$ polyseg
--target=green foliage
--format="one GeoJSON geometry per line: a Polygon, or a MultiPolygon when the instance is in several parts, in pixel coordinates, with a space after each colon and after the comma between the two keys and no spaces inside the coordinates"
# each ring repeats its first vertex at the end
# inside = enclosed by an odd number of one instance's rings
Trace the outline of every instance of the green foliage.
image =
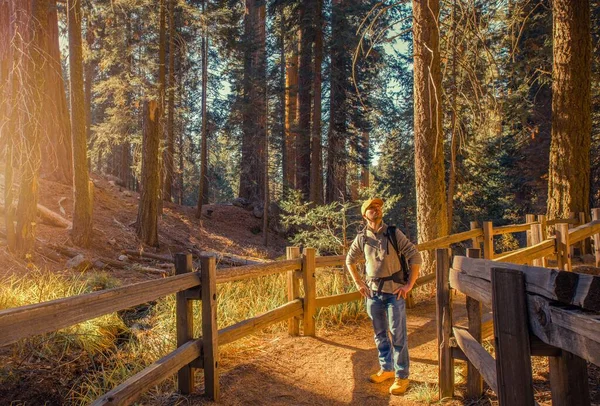
{"type": "Polygon", "coordinates": [[[289,197],[281,202],[283,213],[281,217],[282,223],[293,235],[291,239],[291,244],[313,247],[321,254],[341,254],[346,252],[360,222],[360,216],[355,203],[346,202],[342,203],[336,202],[327,205],[315,206],[311,203],[302,201],[301,191],[290,191],[289,197]]]}

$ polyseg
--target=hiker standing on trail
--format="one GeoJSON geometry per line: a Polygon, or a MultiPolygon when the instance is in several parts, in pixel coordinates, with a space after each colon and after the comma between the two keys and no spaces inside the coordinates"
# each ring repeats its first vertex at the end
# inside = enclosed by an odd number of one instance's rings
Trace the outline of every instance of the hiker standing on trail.
{"type": "Polygon", "coordinates": [[[346,264],[358,290],[366,300],[367,312],[373,323],[375,343],[378,351],[380,370],[369,377],[370,382],[381,383],[394,377],[394,382],[390,387],[389,392],[394,395],[402,395],[409,386],[409,360],[406,323],[406,307],[405,300],[413,287],[418,276],[422,259],[418,250],[399,229],[383,224],[382,200],[378,198],[367,199],[362,205],[361,213],[367,224],[363,231],[356,236],[346,257],[346,264]],[[366,282],[358,275],[356,264],[363,257],[366,262],[366,282]]]}

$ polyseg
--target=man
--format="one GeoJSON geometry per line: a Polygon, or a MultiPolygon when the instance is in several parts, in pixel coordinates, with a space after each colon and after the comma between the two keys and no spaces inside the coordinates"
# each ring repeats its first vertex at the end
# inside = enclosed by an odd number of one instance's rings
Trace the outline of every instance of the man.
{"type": "Polygon", "coordinates": [[[363,232],[359,233],[353,241],[346,258],[346,264],[358,290],[366,300],[367,312],[373,323],[374,337],[378,352],[380,367],[379,372],[372,374],[369,378],[371,382],[380,383],[395,378],[388,392],[394,395],[402,395],[409,386],[409,360],[407,338],[405,300],[417,280],[422,259],[417,249],[400,230],[389,227],[395,231],[398,253],[394,248],[392,240],[393,236],[388,235],[388,226],[383,222],[382,199],[374,198],[366,200],[362,205],[361,213],[367,224],[363,232]],[[366,282],[358,275],[356,264],[362,257],[366,262],[366,282]],[[404,275],[401,259],[402,254],[407,261],[410,275],[404,275]]]}

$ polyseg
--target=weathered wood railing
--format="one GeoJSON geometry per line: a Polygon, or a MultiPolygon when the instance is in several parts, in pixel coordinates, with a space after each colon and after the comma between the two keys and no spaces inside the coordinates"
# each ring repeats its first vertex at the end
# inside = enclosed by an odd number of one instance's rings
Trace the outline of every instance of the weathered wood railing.
{"type": "Polygon", "coordinates": [[[469,250],[468,255],[475,258],[455,257],[451,267],[449,251],[441,248],[437,252],[437,324],[439,351],[439,382],[440,398],[452,397],[454,392],[454,359],[467,360],[467,398],[478,398],[483,394],[482,377],[498,397],[501,405],[534,405],[531,362],[530,355],[549,356],[550,380],[553,404],[568,405],[585,405],[590,403],[586,360],[600,366],[600,277],[538,267],[533,267],[480,259],[478,250],[469,250]],[[467,295],[468,328],[453,326],[450,289],[455,289],[467,295]],[[481,315],[482,303],[492,308],[495,359],[481,345],[484,328],[490,330],[491,323],[483,323],[481,315]]]}
{"type": "MultiPolygon", "coordinates": [[[[11,344],[21,339],[58,330],[99,316],[149,302],[171,294],[176,294],[177,310],[177,349],[129,379],[93,403],[98,405],[119,404],[130,404],[149,388],[177,373],[179,392],[190,393],[194,388],[194,369],[204,368],[206,394],[217,401],[219,397],[218,374],[218,346],[232,342],[276,323],[288,321],[290,335],[299,335],[301,319],[305,335],[315,335],[315,317],[317,309],[360,299],[360,293],[354,292],[316,298],[316,268],[343,266],[345,256],[316,257],[314,248],[306,248],[302,254],[298,247],[288,247],[286,260],[220,270],[216,273],[215,258],[206,256],[201,258],[201,272],[193,272],[191,254],[177,254],[174,259],[177,275],[165,278],[93,293],[0,311],[0,346],[11,344]],[[278,273],[287,273],[288,302],[278,308],[217,331],[216,314],[216,284],[250,279],[278,273]],[[192,300],[202,300],[202,339],[193,338],[192,300]],[[304,287],[305,296],[300,298],[300,282],[304,287]]],[[[485,222],[480,229],[475,222],[471,223],[471,230],[418,244],[420,252],[443,248],[470,239],[476,247],[482,239],[485,258],[493,258],[493,236],[510,232],[522,232],[544,223],[528,219],[528,223],[494,228],[491,222],[485,222]]],[[[595,221],[563,233],[559,239],[563,245],[555,244],[553,240],[541,241],[527,248],[505,255],[514,262],[531,260],[551,254],[557,246],[560,259],[571,245],[594,234],[597,261],[600,255],[600,229],[598,225],[600,210],[594,209],[595,221]]],[[[416,287],[436,280],[436,274],[432,273],[418,278],[416,287]]],[[[479,327],[484,335],[491,334],[491,320],[479,327]]]]}

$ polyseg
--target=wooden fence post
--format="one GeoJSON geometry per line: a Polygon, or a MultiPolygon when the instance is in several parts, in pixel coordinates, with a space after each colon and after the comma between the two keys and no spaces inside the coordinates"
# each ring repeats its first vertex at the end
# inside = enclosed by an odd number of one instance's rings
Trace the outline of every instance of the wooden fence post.
{"type": "Polygon", "coordinates": [[[583,359],[562,349],[560,356],[549,357],[550,385],[551,383],[552,405],[555,406],[590,405],[590,400],[587,367],[587,362],[583,359]]]}
{"type": "MultiPolygon", "coordinates": [[[[595,258],[595,265],[596,267],[600,267],[600,233],[593,235],[594,242],[595,258]]],[[[593,208],[592,211],[592,220],[600,220],[600,208],[593,208]]]]}
{"type": "Polygon", "coordinates": [[[489,260],[493,259],[494,255],[493,234],[493,224],[491,221],[483,222],[483,230],[484,234],[483,251],[484,259],[489,259],[489,260]]]}
{"type": "MultiPolygon", "coordinates": [[[[531,228],[530,226],[530,230],[526,231],[527,243],[527,247],[533,246],[532,245],[532,239],[531,228]]],[[[526,214],[526,222],[527,224],[535,222],[535,215],[531,214],[526,214]]]]}
{"type": "Polygon", "coordinates": [[[216,402],[220,399],[218,363],[219,361],[218,342],[217,308],[216,287],[216,262],[214,256],[201,256],[201,272],[202,314],[203,359],[205,386],[205,395],[210,399],[216,402]]]}
{"type": "MultiPolygon", "coordinates": [[[[582,256],[586,254],[587,254],[588,250],[589,241],[587,238],[580,242],[580,253],[582,256]]],[[[579,225],[582,225],[587,223],[586,219],[586,215],[584,212],[580,212],[579,215],[579,225]]]]}
{"type": "MultiPolygon", "coordinates": [[[[531,237],[532,245],[534,245],[538,244],[542,242],[542,228],[541,224],[535,224],[531,226],[531,237]]],[[[541,266],[545,267],[546,265],[546,259],[547,258],[543,257],[542,258],[536,259],[533,260],[533,265],[536,266],[541,266]]]]}
{"type": "MultiPolygon", "coordinates": [[[[468,330],[472,337],[479,343],[481,343],[482,339],[481,311],[482,307],[480,302],[466,295],[466,306],[468,321],[468,330]]],[[[481,375],[475,366],[471,362],[467,362],[467,398],[479,398],[483,393],[483,380],[481,375]]],[[[472,258],[480,258],[480,249],[467,249],[467,257],[472,258]]]]}
{"type": "Polygon", "coordinates": [[[537,217],[537,221],[540,223],[541,227],[541,232],[542,230],[541,237],[542,241],[544,241],[549,238],[547,238],[548,233],[547,232],[547,222],[546,215],[538,215],[537,217]]]}
{"type": "MultiPolygon", "coordinates": [[[[288,271],[287,280],[287,295],[288,301],[292,301],[299,298],[299,280],[296,274],[296,270],[288,271]]],[[[295,317],[288,320],[288,331],[289,335],[294,336],[299,336],[299,326],[300,320],[295,317]]],[[[286,247],[286,257],[288,260],[300,258],[300,247],[286,247]]]]}
{"type": "MultiPolygon", "coordinates": [[[[187,299],[185,290],[176,294],[176,317],[177,347],[180,347],[188,341],[193,339],[193,312],[192,301],[187,299]]],[[[194,391],[194,370],[190,364],[188,364],[178,371],[178,389],[180,393],[186,395],[194,391]]],[[[175,272],[177,275],[193,271],[192,258],[192,254],[186,253],[177,253],[174,258],[175,262],[175,272]]]]}
{"type": "Polygon", "coordinates": [[[453,397],[454,389],[454,360],[451,353],[450,340],[452,329],[452,316],[451,301],[449,283],[449,270],[450,266],[449,249],[436,249],[436,277],[437,289],[436,312],[436,319],[439,367],[438,366],[439,394],[440,399],[453,397]]]}
{"type": "Polygon", "coordinates": [[[302,272],[304,288],[304,304],[303,308],[304,312],[303,322],[304,336],[315,336],[316,297],[316,282],[315,273],[316,269],[315,256],[315,249],[306,247],[304,250],[302,260],[302,272]]]}
{"type": "Polygon", "coordinates": [[[571,254],[569,238],[569,224],[564,223],[556,224],[556,233],[557,255],[558,269],[560,270],[571,271],[571,254]]]}
{"type": "Polygon", "coordinates": [[[492,282],[492,303],[495,340],[496,363],[498,384],[497,383],[499,404],[515,406],[534,404],[532,371],[530,353],[530,346],[524,274],[520,271],[498,268],[492,268],[491,278],[492,282]]]}
{"type": "MultiPolygon", "coordinates": [[[[473,238],[472,241],[472,248],[476,249],[480,249],[479,238],[473,238]]],[[[479,228],[479,225],[477,221],[470,221],[470,229],[473,230],[479,228]]]]}

